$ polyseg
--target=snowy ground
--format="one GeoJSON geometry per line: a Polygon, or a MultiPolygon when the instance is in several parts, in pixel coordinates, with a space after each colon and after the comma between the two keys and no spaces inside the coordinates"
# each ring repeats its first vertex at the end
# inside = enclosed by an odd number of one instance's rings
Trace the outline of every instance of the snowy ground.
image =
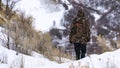
{"type": "Polygon", "coordinates": [[[119,60],[120,54],[120,49],[117,50],[113,52],[107,52],[103,54],[100,55],[96,55],[96,54],[88,56],[83,59],[77,61],[73,61],[59,64],[53,61],[51,61],[43,56],[35,52],[32,52],[34,53],[30,56],[24,55],[22,54],[16,55],[16,52],[11,50],[9,50],[5,48],[2,46],[0,46],[0,68],[21,68],[22,65],[23,67],[24,68],[120,68],[120,58],[119,60]]]}

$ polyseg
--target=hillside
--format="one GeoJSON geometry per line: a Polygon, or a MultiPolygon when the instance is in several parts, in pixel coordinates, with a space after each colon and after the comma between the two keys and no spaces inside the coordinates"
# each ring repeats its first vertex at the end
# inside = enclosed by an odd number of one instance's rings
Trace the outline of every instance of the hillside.
{"type": "Polygon", "coordinates": [[[3,4],[0,5],[1,9],[0,10],[0,68],[120,68],[120,58],[119,60],[120,54],[120,23],[120,10],[119,12],[120,6],[120,1],[118,0],[104,0],[106,1],[100,0],[48,0],[2,0],[3,4]],[[76,61],[75,58],[74,46],[71,46],[73,45],[69,43],[69,26],[72,20],[75,16],[80,7],[84,8],[86,17],[89,21],[91,26],[90,25],[91,33],[91,39],[89,43],[88,41],[87,52],[86,57],[82,59],[76,61]]]}
{"type": "Polygon", "coordinates": [[[22,0],[18,3],[17,4],[15,8],[17,10],[19,10],[25,12],[25,14],[30,15],[34,18],[33,25],[34,26],[36,30],[45,32],[48,31],[49,31],[49,30],[53,24],[53,21],[55,21],[58,28],[63,28],[60,24],[61,18],[62,18],[65,11],[64,10],[61,6],[56,8],[60,8],[60,11],[56,12],[52,11],[54,12],[48,12],[50,11],[46,10],[45,9],[43,6],[42,2],[38,0],[33,0],[35,1],[31,0],[22,0]]]}

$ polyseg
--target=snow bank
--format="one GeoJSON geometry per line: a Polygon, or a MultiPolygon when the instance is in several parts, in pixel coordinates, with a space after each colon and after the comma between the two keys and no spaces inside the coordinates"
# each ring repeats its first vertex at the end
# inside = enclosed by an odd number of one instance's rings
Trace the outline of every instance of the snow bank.
{"type": "Polygon", "coordinates": [[[23,67],[24,68],[45,68],[47,66],[56,65],[59,63],[53,62],[49,60],[43,56],[41,55],[40,57],[40,54],[35,54],[31,56],[24,55],[22,54],[16,55],[16,52],[11,50],[9,50],[5,48],[2,46],[0,46],[0,68],[12,68],[10,67],[15,68],[21,68],[22,65],[23,67]]]}
{"type": "Polygon", "coordinates": [[[74,68],[81,68],[79,67],[88,68],[120,68],[120,64],[119,66],[120,62],[120,58],[119,60],[120,54],[120,49],[117,50],[113,52],[107,52],[100,55],[94,54],[84,58],[85,59],[83,59],[76,61],[68,63],[67,62],[67,66],[65,62],[65,64],[61,64],[61,66],[63,66],[63,68],[71,68],[69,67],[74,68]],[[66,67],[64,67],[64,65],[66,65],[66,67]]]}
{"type": "Polygon", "coordinates": [[[120,58],[119,60],[120,54],[120,49],[117,50],[113,52],[107,52],[100,55],[94,54],[86,57],[80,60],[76,61],[72,61],[60,64],[57,63],[49,60],[50,59],[45,58],[44,56],[39,54],[35,52],[33,52],[31,56],[24,55],[22,54],[16,55],[16,52],[11,50],[9,50],[5,48],[2,46],[0,46],[0,60],[3,60],[1,61],[0,62],[0,68],[21,68],[22,65],[23,67],[24,68],[120,68],[119,63],[120,65],[120,58]]]}

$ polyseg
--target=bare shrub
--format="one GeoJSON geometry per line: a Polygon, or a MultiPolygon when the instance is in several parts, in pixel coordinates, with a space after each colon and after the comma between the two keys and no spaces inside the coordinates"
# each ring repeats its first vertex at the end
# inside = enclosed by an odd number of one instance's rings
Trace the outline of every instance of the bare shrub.
{"type": "Polygon", "coordinates": [[[119,39],[115,42],[117,43],[117,47],[120,48],[120,39],[119,39]]]}
{"type": "Polygon", "coordinates": [[[111,51],[114,49],[112,48],[109,40],[104,37],[100,35],[97,37],[97,41],[98,45],[102,47],[102,52],[111,51]]]}
{"type": "MultiPolygon", "coordinates": [[[[4,26],[6,30],[7,31],[10,31],[9,32],[9,37],[12,38],[13,44],[12,42],[13,47],[12,49],[17,51],[17,56],[19,52],[22,53],[27,54],[31,54],[31,51],[36,51],[40,53],[45,55],[47,57],[52,60],[54,60],[53,56],[65,56],[65,54],[60,52],[59,49],[55,48],[53,48],[51,40],[51,36],[50,36],[49,32],[45,33],[39,32],[34,29],[32,25],[32,22],[33,20],[31,16],[25,16],[25,14],[23,13],[19,14],[21,15],[17,15],[19,16],[15,18],[10,20],[8,24],[7,22],[5,26],[4,26]],[[9,28],[7,28],[8,26],[9,23],[9,28]]],[[[6,34],[8,33],[6,32],[6,34]]]]}
{"type": "Polygon", "coordinates": [[[50,60],[53,60],[58,62],[61,63],[62,60],[62,57],[66,58],[71,57],[68,54],[65,54],[65,52],[63,52],[64,50],[63,49],[60,50],[60,49],[55,48],[52,43],[51,36],[49,32],[46,32],[46,33],[40,33],[41,36],[38,45],[39,44],[36,49],[39,50],[40,53],[43,54],[45,57],[49,58],[50,60]],[[57,59],[55,57],[58,57],[59,59],[57,59]],[[61,60],[60,59],[61,59],[61,60]],[[59,61],[60,61],[60,62],[59,61]]]}
{"type": "Polygon", "coordinates": [[[16,49],[15,50],[17,51],[17,55],[19,51],[20,52],[27,54],[36,47],[34,47],[35,45],[34,46],[35,43],[34,38],[36,38],[36,33],[35,35],[36,31],[33,29],[32,24],[32,17],[30,16],[28,17],[27,15],[26,17],[24,13],[21,13],[17,18],[13,20],[13,19],[8,23],[7,22],[5,27],[7,27],[7,23],[8,25],[9,23],[9,28],[5,28],[7,29],[8,32],[9,30],[9,35],[12,39],[15,47],[16,49]]]}
{"type": "Polygon", "coordinates": [[[51,38],[50,34],[48,33],[41,33],[41,36],[39,41],[39,45],[36,47],[40,49],[38,49],[40,52],[41,53],[45,56],[52,60],[54,60],[53,56],[56,56],[58,53],[57,54],[58,50],[57,49],[52,47],[51,38]]]}

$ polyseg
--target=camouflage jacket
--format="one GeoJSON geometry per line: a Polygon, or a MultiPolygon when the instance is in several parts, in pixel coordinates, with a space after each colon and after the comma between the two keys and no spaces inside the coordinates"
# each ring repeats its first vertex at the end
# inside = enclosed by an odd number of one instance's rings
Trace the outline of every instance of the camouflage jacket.
{"type": "Polygon", "coordinates": [[[71,25],[70,26],[70,31],[69,38],[70,42],[75,43],[79,43],[86,44],[90,39],[90,32],[89,23],[87,19],[83,17],[79,18],[81,17],[78,18],[77,16],[73,21],[71,25]]]}

